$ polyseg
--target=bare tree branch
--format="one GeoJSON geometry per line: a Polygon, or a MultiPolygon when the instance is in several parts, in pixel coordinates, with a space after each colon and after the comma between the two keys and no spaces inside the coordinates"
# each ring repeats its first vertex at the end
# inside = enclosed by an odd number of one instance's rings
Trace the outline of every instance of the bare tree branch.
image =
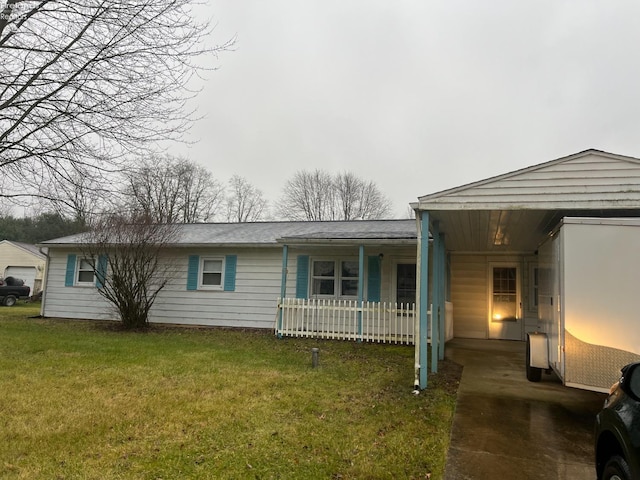
{"type": "Polygon", "coordinates": [[[214,179],[211,173],[204,168],[186,159],[167,156],[154,156],[144,160],[139,160],[137,167],[126,174],[126,187],[124,193],[126,197],[126,208],[135,214],[150,218],[159,223],[190,223],[210,221],[220,209],[224,200],[224,187],[214,179]]]}
{"type": "Polygon", "coordinates": [[[0,170],[3,180],[0,197],[11,194],[51,197],[52,185],[73,184],[79,178],[91,177],[99,185],[114,172],[120,172],[128,167],[125,159],[134,155],[147,154],[160,140],[183,140],[183,135],[196,118],[195,112],[187,110],[186,101],[196,93],[188,89],[190,78],[202,70],[200,60],[229,48],[232,42],[211,46],[205,42],[211,30],[208,22],[198,19],[193,9],[199,0],[0,0],[0,170]]]}
{"type": "Polygon", "coordinates": [[[283,195],[276,206],[276,212],[283,218],[291,220],[306,220],[310,221],[329,220],[356,220],[379,219],[389,215],[391,210],[391,203],[379,190],[373,182],[367,182],[348,172],[338,174],[334,176],[321,170],[316,170],[312,172],[298,171],[285,185],[283,195]]]}
{"type": "Polygon", "coordinates": [[[227,198],[227,214],[226,218],[228,222],[253,222],[261,220],[267,204],[262,192],[251,184],[245,178],[235,175],[229,181],[230,193],[227,198]]]}

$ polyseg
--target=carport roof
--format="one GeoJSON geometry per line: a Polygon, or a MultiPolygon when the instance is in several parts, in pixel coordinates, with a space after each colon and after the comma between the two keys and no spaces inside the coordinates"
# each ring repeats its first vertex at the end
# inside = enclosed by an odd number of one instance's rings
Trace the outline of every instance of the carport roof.
{"type": "Polygon", "coordinates": [[[412,205],[416,210],[429,212],[432,228],[437,221],[440,231],[444,233],[447,250],[462,252],[507,253],[533,253],[558,222],[565,216],[618,217],[640,216],[640,159],[591,149],[582,152],[509,173],[421,197],[412,205]]]}

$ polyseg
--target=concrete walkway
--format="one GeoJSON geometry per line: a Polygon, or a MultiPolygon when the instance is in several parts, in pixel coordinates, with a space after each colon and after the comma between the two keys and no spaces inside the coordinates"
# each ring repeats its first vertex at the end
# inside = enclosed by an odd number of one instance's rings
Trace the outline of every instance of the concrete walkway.
{"type": "Polygon", "coordinates": [[[527,382],[525,374],[525,342],[456,339],[446,344],[446,357],[464,367],[459,390],[445,475],[445,480],[517,479],[574,480],[595,479],[593,444],[593,430],[595,416],[602,406],[605,394],[564,387],[554,375],[544,375],[541,383],[527,382]]]}

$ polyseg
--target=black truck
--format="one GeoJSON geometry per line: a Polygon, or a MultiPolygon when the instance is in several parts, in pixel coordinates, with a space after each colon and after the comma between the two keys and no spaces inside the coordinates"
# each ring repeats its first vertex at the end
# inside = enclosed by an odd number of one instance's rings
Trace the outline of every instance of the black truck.
{"type": "Polygon", "coordinates": [[[14,306],[19,298],[29,298],[30,292],[30,287],[24,285],[24,280],[9,276],[4,279],[0,278],[0,304],[7,306],[14,306]]]}

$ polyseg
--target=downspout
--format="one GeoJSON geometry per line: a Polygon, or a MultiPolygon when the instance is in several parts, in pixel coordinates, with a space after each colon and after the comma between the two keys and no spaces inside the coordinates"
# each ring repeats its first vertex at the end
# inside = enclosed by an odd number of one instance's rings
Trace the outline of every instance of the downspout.
{"type": "Polygon", "coordinates": [[[363,297],[364,281],[364,245],[359,245],[359,266],[358,289],[358,310],[357,314],[358,330],[358,341],[362,342],[363,329],[362,322],[363,297]]]}
{"type": "Polygon", "coordinates": [[[285,300],[286,294],[286,287],[288,268],[288,245],[284,244],[283,247],[282,272],[281,281],[281,290],[279,310],[278,316],[277,333],[277,337],[280,338],[282,337],[281,330],[282,332],[283,314],[284,309],[283,304],[285,300]]]}
{"type": "Polygon", "coordinates": [[[48,279],[50,262],[50,258],[48,252],[48,248],[44,247],[46,249],[46,253],[41,246],[39,249],[40,253],[46,257],[45,269],[43,281],[42,296],[41,303],[40,316],[44,318],[44,313],[46,297],[48,285],[48,279]]]}

